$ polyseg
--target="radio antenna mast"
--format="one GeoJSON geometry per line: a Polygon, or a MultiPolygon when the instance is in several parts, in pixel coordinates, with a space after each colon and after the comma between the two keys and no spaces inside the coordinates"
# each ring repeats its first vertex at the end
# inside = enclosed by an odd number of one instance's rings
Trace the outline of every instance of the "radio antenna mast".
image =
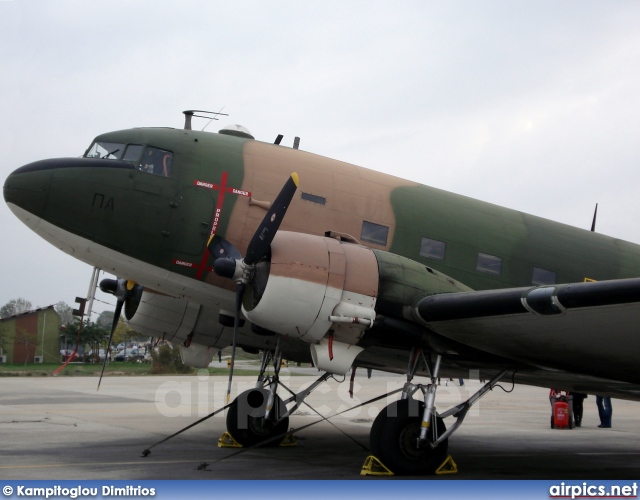
{"type": "MultiPolygon", "coordinates": [[[[185,121],[184,130],[192,130],[192,117],[196,117],[203,118],[210,120],[218,120],[217,115],[227,116],[229,115],[219,112],[215,112],[200,110],[187,110],[182,112],[185,116],[185,121]],[[195,113],[203,113],[211,115],[215,116],[204,116],[195,113]]],[[[220,110],[224,109],[224,107],[220,110]]]]}

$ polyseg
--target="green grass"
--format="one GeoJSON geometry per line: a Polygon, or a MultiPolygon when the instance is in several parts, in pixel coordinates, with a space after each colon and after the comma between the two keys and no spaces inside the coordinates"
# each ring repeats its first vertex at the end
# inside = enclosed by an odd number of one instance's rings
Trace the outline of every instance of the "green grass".
{"type": "MultiPolygon", "coordinates": [[[[28,364],[19,363],[17,364],[0,364],[0,377],[10,377],[23,376],[40,377],[53,376],[53,372],[62,365],[53,363],[41,364],[28,363],[28,364]]],[[[111,362],[105,369],[105,376],[152,376],[151,371],[151,364],[145,363],[111,362]]],[[[69,363],[57,376],[99,376],[102,368],[102,364],[97,364],[69,363]]],[[[228,376],[229,370],[225,368],[214,368],[210,367],[208,370],[210,375],[221,376],[228,376]]],[[[258,376],[258,370],[234,370],[234,375],[243,376],[258,376]]],[[[195,368],[192,373],[196,374],[195,368]]]]}

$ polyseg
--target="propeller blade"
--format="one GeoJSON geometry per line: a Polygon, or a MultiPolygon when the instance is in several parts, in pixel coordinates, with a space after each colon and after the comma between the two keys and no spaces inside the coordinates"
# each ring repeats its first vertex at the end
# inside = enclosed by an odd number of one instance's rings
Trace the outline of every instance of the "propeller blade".
{"type": "MultiPolygon", "coordinates": [[[[135,283],[132,288],[128,291],[127,296],[125,300],[124,306],[125,316],[127,320],[131,320],[135,314],[137,310],[141,300],[143,289],[143,287],[135,283]]],[[[129,286],[131,282],[127,282],[127,287],[129,286]]]]}
{"type": "Polygon", "coordinates": [[[107,347],[105,351],[105,357],[102,368],[97,389],[98,392],[100,387],[101,382],[108,359],[109,355],[109,351],[115,331],[117,327],[121,313],[124,302],[124,299],[121,300],[119,299],[116,304],[116,308],[114,314],[112,326],[109,338],[107,347]]]}
{"type": "Polygon", "coordinates": [[[218,258],[214,264],[214,271],[220,276],[236,280],[236,295],[234,317],[234,325],[232,341],[232,350],[227,395],[227,404],[230,398],[235,360],[241,309],[243,297],[246,285],[252,281],[256,263],[269,252],[271,244],[298,187],[298,175],[294,172],[287,181],[273,203],[251,239],[247,249],[247,253],[242,262],[227,258],[218,258]]]}
{"type": "Polygon", "coordinates": [[[223,238],[218,235],[215,235],[208,244],[208,248],[209,252],[213,257],[215,259],[227,258],[228,259],[241,259],[242,257],[240,253],[230,242],[223,238]]]}
{"type": "Polygon", "coordinates": [[[231,388],[235,361],[237,341],[237,335],[239,326],[241,306],[245,288],[245,283],[239,282],[236,287],[236,296],[235,309],[234,326],[232,340],[232,350],[227,395],[226,400],[228,405],[230,400],[231,388]]]}
{"type": "Polygon", "coordinates": [[[591,232],[595,232],[596,222],[598,206],[597,202],[596,204],[591,227],[591,232]]]}
{"type": "Polygon", "coordinates": [[[100,282],[99,286],[102,292],[111,294],[116,295],[118,288],[118,280],[106,278],[100,282]]]}
{"type": "Polygon", "coordinates": [[[244,259],[245,264],[249,266],[253,265],[268,253],[272,241],[283,219],[298,186],[298,175],[294,171],[278,195],[253,236],[248,246],[247,253],[244,259]]]}

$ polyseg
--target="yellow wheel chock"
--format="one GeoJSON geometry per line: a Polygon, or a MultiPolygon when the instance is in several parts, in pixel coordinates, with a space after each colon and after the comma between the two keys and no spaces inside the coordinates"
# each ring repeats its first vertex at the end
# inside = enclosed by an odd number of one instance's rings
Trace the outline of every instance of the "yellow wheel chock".
{"type": "Polygon", "coordinates": [[[297,446],[297,441],[294,435],[292,434],[287,434],[283,439],[278,446],[281,447],[290,447],[297,446]]]}
{"type": "Polygon", "coordinates": [[[360,475],[387,476],[393,476],[394,474],[391,470],[386,467],[379,459],[372,455],[369,455],[366,459],[363,465],[361,470],[360,475]]]}
{"type": "Polygon", "coordinates": [[[450,454],[448,456],[435,472],[436,475],[453,474],[458,474],[458,469],[457,465],[450,454]]]}
{"type": "MultiPolygon", "coordinates": [[[[223,448],[241,448],[244,446],[237,442],[229,432],[224,432],[218,440],[218,447],[223,448]]],[[[288,447],[297,446],[297,441],[293,434],[287,434],[283,439],[278,446],[283,447],[288,447]]]]}
{"type": "Polygon", "coordinates": [[[242,448],[243,446],[234,439],[229,432],[224,432],[218,440],[218,447],[223,448],[242,448]]]}

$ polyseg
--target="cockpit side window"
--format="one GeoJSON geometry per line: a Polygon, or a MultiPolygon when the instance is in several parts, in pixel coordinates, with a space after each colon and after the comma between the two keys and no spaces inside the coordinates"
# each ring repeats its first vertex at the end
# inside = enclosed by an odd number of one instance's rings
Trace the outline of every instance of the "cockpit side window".
{"type": "Polygon", "coordinates": [[[140,161],[138,168],[139,170],[156,175],[167,177],[171,175],[172,170],[173,154],[172,152],[153,147],[147,147],[140,161]]]}
{"type": "Polygon", "coordinates": [[[88,158],[118,159],[121,159],[125,149],[125,145],[126,144],[100,141],[95,141],[86,152],[84,156],[88,158]]]}
{"type": "Polygon", "coordinates": [[[144,148],[142,145],[129,144],[126,148],[124,155],[122,159],[125,161],[133,162],[137,164],[140,158],[142,152],[144,148]]]}

